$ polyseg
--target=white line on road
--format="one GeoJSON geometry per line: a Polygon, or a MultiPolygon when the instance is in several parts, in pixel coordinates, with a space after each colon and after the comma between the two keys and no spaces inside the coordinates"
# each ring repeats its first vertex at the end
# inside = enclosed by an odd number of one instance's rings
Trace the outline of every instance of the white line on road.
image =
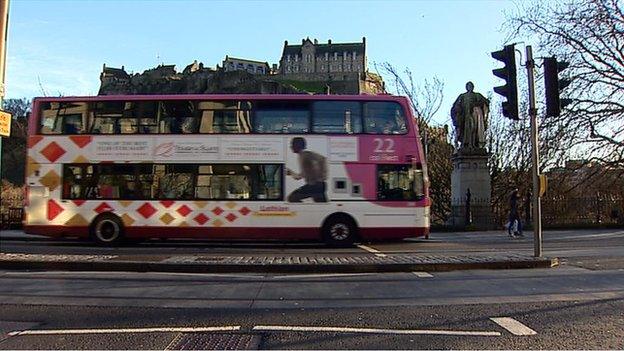
{"type": "Polygon", "coordinates": [[[274,279],[279,279],[300,278],[321,278],[344,277],[358,276],[367,275],[371,275],[374,273],[327,273],[323,274],[306,274],[284,275],[279,275],[271,277],[274,279]]]}
{"type": "Polygon", "coordinates": [[[357,245],[357,247],[361,249],[374,254],[378,257],[386,257],[387,255],[383,253],[382,253],[378,250],[375,249],[368,246],[362,245],[357,245]]]}
{"type": "Polygon", "coordinates": [[[433,275],[427,272],[411,272],[415,275],[420,278],[429,278],[433,277],[433,275]]]}
{"type": "Polygon", "coordinates": [[[490,319],[511,333],[515,335],[524,336],[529,335],[533,335],[537,334],[537,332],[518,321],[510,317],[492,317],[490,319]]]}
{"type": "Polygon", "coordinates": [[[101,329],[69,329],[47,330],[31,330],[13,331],[8,333],[9,336],[26,335],[50,335],[73,334],[100,334],[123,333],[142,333],[165,332],[185,332],[189,333],[196,332],[208,332],[231,331],[235,331],[240,330],[241,326],[220,326],[216,327],[161,327],[139,328],[123,328],[101,329]]]}
{"type": "Polygon", "coordinates": [[[258,331],[283,331],[306,332],[327,332],[350,333],[386,334],[407,335],[414,335],[418,334],[429,335],[444,335],[467,336],[501,336],[501,332],[491,331],[465,331],[443,330],[412,330],[390,329],[365,328],[343,327],[317,327],[295,326],[281,326],[261,325],[259,326],[254,326],[251,330],[258,331]]]}

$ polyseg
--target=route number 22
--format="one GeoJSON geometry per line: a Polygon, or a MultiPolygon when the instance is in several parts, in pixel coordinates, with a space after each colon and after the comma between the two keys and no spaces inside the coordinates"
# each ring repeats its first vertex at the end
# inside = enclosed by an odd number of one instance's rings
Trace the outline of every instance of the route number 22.
{"type": "Polygon", "coordinates": [[[388,138],[384,139],[378,138],[374,138],[373,141],[375,145],[374,153],[393,153],[395,152],[394,147],[394,142],[393,140],[388,138]]]}

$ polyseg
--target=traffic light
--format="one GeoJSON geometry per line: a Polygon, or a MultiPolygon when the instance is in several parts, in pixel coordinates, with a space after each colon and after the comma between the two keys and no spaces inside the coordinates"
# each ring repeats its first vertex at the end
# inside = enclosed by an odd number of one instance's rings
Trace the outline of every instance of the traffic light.
{"type": "Polygon", "coordinates": [[[507,99],[502,105],[503,114],[504,116],[514,120],[519,120],[517,84],[516,73],[515,51],[514,44],[505,46],[503,50],[492,52],[491,55],[494,59],[501,61],[505,64],[505,67],[492,70],[494,75],[505,80],[506,85],[494,87],[494,91],[507,99]]]}
{"type": "Polygon", "coordinates": [[[571,103],[571,99],[560,99],[560,92],[572,82],[568,79],[559,79],[559,73],[569,66],[569,62],[558,62],[554,56],[549,58],[544,58],[544,76],[545,86],[546,108],[547,116],[559,116],[562,108],[571,103]]]}

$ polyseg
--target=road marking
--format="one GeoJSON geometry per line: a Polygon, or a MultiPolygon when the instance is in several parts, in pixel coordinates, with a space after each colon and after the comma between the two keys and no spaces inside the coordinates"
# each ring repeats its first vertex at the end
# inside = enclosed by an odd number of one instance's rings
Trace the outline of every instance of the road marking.
{"type": "Polygon", "coordinates": [[[261,325],[259,326],[255,326],[251,329],[257,331],[283,331],[306,332],[327,332],[350,333],[386,334],[409,335],[415,335],[419,334],[424,335],[439,335],[472,336],[501,336],[501,332],[491,331],[465,331],[443,330],[412,330],[390,329],[365,328],[343,327],[317,327],[295,326],[285,326],[261,325]]]}
{"type": "Polygon", "coordinates": [[[386,257],[387,255],[375,249],[368,246],[362,245],[357,245],[357,247],[368,252],[375,254],[375,256],[380,257],[386,257]]]}
{"type": "Polygon", "coordinates": [[[374,273],[328,273],[324,274],[306,274],[284,275],[280,275],[271,277],[274,279],[279,279],[300,278],[321,278],[344,277],[358,276],[367,275],[371,275],[374,273]]]}
{"type": "Polygon", "coordinates": [[[182,333],[178,333],[171,341],[164,350],[166,351],[168,350],[172,350],[172,347],[185,335],[182,333]]]}
{"type": "Polygon", "coordinates": [[[411,272],[415,275],[420,278],[429,278],[433,277],[433,275],[427,272],[411,272]]]}
{"type": "Polygon", "coordinates": [[[217,327],[161,327],[139,328],[123,328],[101,329],[82,329],[34,330],[13,331],[8,333],[9,336],[26,335],[50,335],[73,334],[99,334],[122,333],[142,333],[165,332],[179,332],[183,333],[202,332],[236,331],[240,330],[241,326],[219,326],[217,327]]]}
{"type": "Polygon", "coordinates": [[[574,239],[583,240],[587,240],[588,238],[609,237],[618,237],[623,235],[624,231],[615,231],[617,232],[602,233],[590,234],[586,234],[567,236],[558,236],[554,235],[553,234],[552,239],[557,240],[576,240],[574,239]]]}
{"type": "Polygon", "coordinates": [[[490,319],[511,333],[518,336],[535,335],[537,334],[537,332],[518,321],[510,317],[492,317],[490,319]]]}

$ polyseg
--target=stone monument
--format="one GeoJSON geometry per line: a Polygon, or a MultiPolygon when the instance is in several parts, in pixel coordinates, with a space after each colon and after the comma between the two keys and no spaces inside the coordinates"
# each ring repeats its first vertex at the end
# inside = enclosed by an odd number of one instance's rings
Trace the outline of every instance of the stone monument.
{"type": "Polygon", "coordinates": [[[489,101],[481,94],[474,92],[474,85],[469,81],[466,85],[466,92],[460,95],[455,101],[451,110],[451,115],[455,131],[455,152],[452,157],[453,167],[451,178],[451,217],[449,221],[452,226],[462,228],[472,227],[476,229],[491,229],[493,225],[491,207],[491,185],[488,160],[489,154],[486,148],[486,132],[488,123],[489,101]]]}

